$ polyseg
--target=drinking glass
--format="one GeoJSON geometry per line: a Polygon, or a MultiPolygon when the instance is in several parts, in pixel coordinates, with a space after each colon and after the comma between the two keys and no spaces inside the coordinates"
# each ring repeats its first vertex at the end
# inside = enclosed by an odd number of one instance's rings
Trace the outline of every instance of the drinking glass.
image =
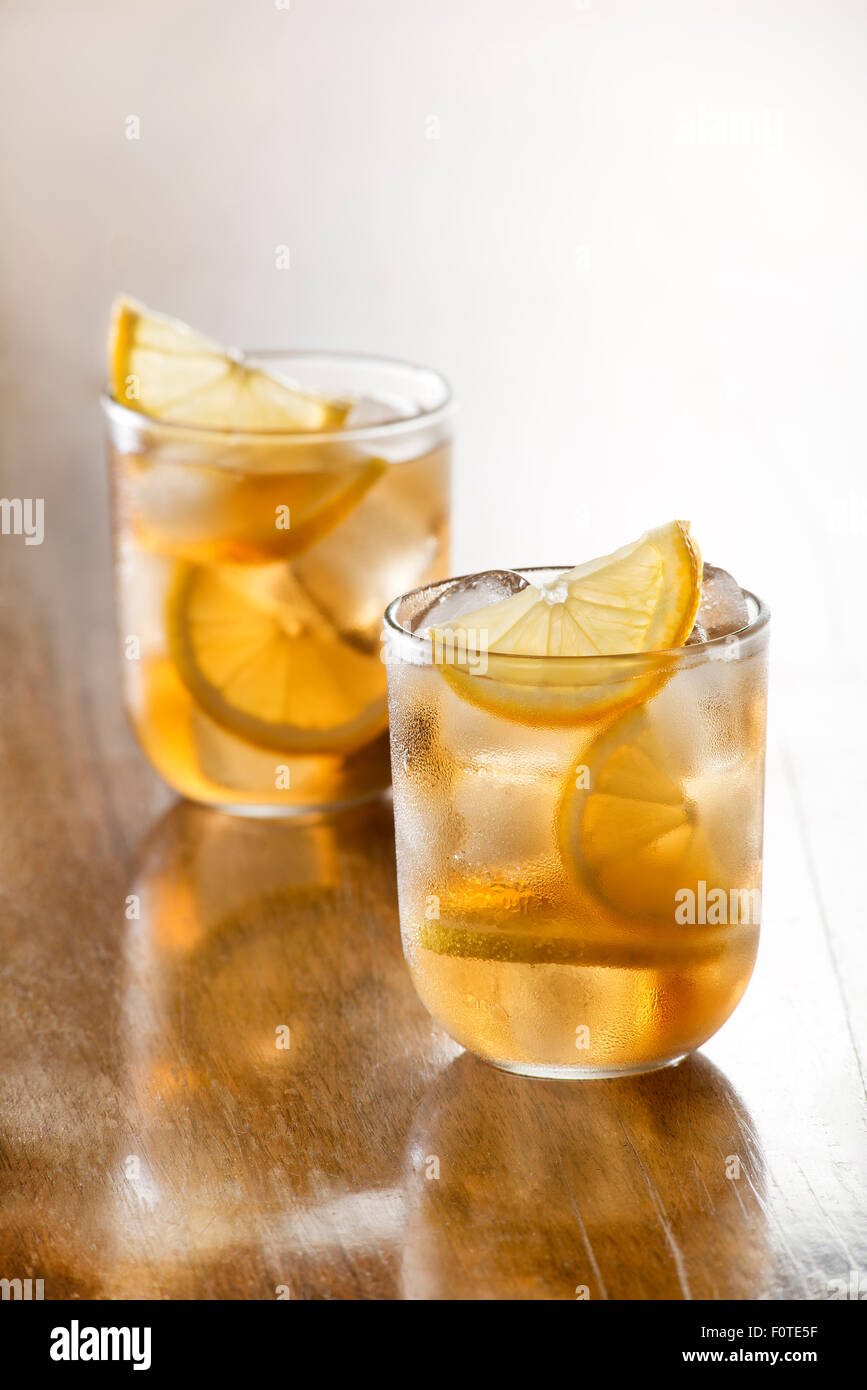
{"type": "Polygon", "coordinates": [[[447,574],[451,424],[449,387],[435,371],[378,358],[338,354],[251,354],[253,364],[273,368],[316,397],[354,401],[347,426],[331,433],[237,432],[164,423],[104,397],[112,491],[118,610],[126,705],[142,747],[158,773],[183,796],[236,813],[274,816],[372,797],[388,785],[386,685],[379,641],[382,609],[395,592],[447,574]]]}
{"type": "MultiPolygon", "coordinates": [[[[447,616],[476,609],[497,576],[476,575],[421,588],[391,602],[385,621],[400,914],[404,951],[416,989],[429,1012],[460,1045],[504,1070],[543,1077],[606,1077],[652,1069],[680,1060],[716,1032],[737,1005],[751,976],[760,935],[768,612],[761,600],[744,591],[749,620],[741,630],[667,651],[618,656],[532,657],[486,652],[483,639],[452,652],[426,634],[429,624],[447,627],[447,616]]],[[[535,585],[550,583],[559,570],[520,571],[535,585]]]]}

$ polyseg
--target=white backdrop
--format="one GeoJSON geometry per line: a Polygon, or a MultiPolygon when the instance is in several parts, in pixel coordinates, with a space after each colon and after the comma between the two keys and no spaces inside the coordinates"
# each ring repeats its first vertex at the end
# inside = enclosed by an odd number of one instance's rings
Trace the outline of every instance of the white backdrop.
{"type": "MultiPolygon", "coordinates": [[[[829,668],[847,687],[865,671],[858,616],[865,530],[865,249],[867,245],[867,6],[854,0],[661,0],[227,0],[49,4],[7,0],[2,21],[4,345],[3,373],[37,412],[51,399],[57,443],[83,468],[102,469],[86,407],[100,382],[106,313],[118,287],[234,343],[363,349],[425,360],[451,376],[462,404],[455,490],[455,569],[579,560],[617,545],[673,514],[691,518],[704,552],[768,598],[774,610],[776,676],[822,686],[829,668]],[[276,269],[275,247],[290,247],[290,269],[276,269]]],[[[6,492],[33,495],[25,419],[7,434],[6,492]]]]}

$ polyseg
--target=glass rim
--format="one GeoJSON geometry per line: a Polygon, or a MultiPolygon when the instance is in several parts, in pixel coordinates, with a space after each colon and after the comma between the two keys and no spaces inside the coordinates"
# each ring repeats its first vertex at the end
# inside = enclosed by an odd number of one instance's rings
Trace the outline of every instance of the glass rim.
{"type": "MultiPolygon", "coordinates": [[[[641,652],[563,656],[548,654],[538,656],[501,652],[489,652],[489,658],[501,659],[516,671],[528,672],[546,663],[557,663],[559,670],[592,671],[594,665],[610,674],[612,666],[627,672],[632,668],[643,670],[661,660],[695,664],[708,652],[713,660],[717,655],[761,634],[768,626],[771,615],[769,605],[751,590],[741,587],[741,592],[755,607],[755,612],[746,624],[731,633],[682,646],[641,652]]],[[[398,596],[390,602],[384,613],[384,625],[402,641],[409,641],[417,651],[432,647],[431,638],[407,628],[397,620],[397,610],[400,604],[425,591],[434,591],[446,584],[477,579],[490,571],[480,571],[428,584],[398,596]]],[[[537,566],[515,567],[508,571],[521,577],[567,570],[574,566],[537,566]]]]}
{"type": "Polygon", "coordinates": [[[118,401],[106,386],[100,391],[100,403],[104,414],[111,423],[140,429],[147,428],[184,439],[289,446],[306,446],[395,437],[445,420],[457,409],[451,383],[439,370],[413,361],[370,353],[336,350],[268,348],[244,350],[244,358],[251,363],[290,359],[319,363],[358,363],[426,375],[437,383],[442,397],[435,406],[419,409],[412,415],[378,424],[330,431],[290,430],[240,430],[163,420],[136,410],[118,401]]]}

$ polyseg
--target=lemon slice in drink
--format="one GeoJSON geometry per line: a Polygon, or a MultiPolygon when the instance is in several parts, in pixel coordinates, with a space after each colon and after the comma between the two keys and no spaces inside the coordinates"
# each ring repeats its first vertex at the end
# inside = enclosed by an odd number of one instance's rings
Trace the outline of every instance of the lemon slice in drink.
{"type": "Polygon", "coordinates": [[[278,376],[248,365],[240,354],[229,351],[180,322],[154,312],[121,295],[114,303],[109,341],[109,377],[113,397],[123,405],[159,420],[214,429],[242,431],[323,431],[340,429],[350,404],[321,400],[299,391],[278,376]]]}
{"type": "Polygon", "coordinates": [[[445,921],[425,922],[416,939],[417,945],[440,955],[484,961],[522,964],[659,969],[666,966],[685,968],[699,956],[705,960],[722,953],[728,937],[728,928],[684,927],[663,935],[646,925],[600,929],[595,924],[564,919],[560,921],[540,921],[537,930],[512,930],[502,925],[487,925],[476,930],[462,920],[456,923],[445,921]]]}
{"type": "Polygon", "coordinates": [[[408,935],[413,944],[436,954],[494,962],[659,969],[663,965],[681,966],[699,951],[705,959],[724,948],[727,928],[678,927],[676,931],[663,932],[657,922],[627,917],[591,901],[584,888],[574,901],[552,901],[550,893],[540,888],[535,892],[502,884],[484,884],[470,878],[455,888],[444,887],[439,893],[439,917],[434,920],[422,919],[408,935]]]}
{"type": "Polygon", "coordinates": [[[383,732],[387,724],[383,667],[377,652],[364,652],[345,642],[293,580],[289,567],[280,564],[256,567],[181,564],[166,604],[166,623],[170,652],[179,676],[197,703],[221,727],[257,746],[285,753],[350,753],[383,732]]]}
{"type": "Polygon", "coordinates": [[[652,655],[684,644],[693,626],[701,595],[702,560],[687,523],[672,520],[612,554],[563,572],[541,587],[530,584],[510,596],[430,631],[434,658],[452,687],[467,700],[515,720],[532,723],[578,723],[644,700],[665,678],[665,662],[652,655]],[[630,654],[637,659],[631,663],[604,660],[630,654]],[[586,666],[571,660],[576,657],[593,657],[586,666]]]}
{"type": "Polygon", "coordinates": [[[135,456],[124,460],[118,471],[118,495],[141,548],[189,560],[259,564],[278,559],[295,559],[339,526],[389,467],[383,459],[348,460],[344,466],[280,473],[224,468],[201,463],[191,465],[135,456]]]}
{"type": "Polygon", "coordinates": [[[560,853],[567,868],[580,885],[589,887],[605,904],[634,917],[653,918],[675,924],[676,895],[684,888],[699,896],[701,880],[709,890],[723,882],[718,859],[696,801],[690,798],[687,778],[673,740],[665,738],[645,710],[632,711],[602,734],[582,757],[583,777],[570,776],[558,815],[560,853]]]}

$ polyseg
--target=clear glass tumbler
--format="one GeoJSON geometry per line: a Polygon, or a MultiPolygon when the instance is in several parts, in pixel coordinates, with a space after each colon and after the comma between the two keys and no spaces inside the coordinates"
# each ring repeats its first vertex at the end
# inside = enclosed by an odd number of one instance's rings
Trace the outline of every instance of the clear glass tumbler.
{"type": "Polygon", "coordinates": [[[233,432],[157,422],[104,396],[112,489],[119,624],[126,704],[142,748],[164,780],[186,797],[236,813],[274,815],[351,802],[376,794],[388,785],[386,686],[379,639],[382,609],[396,591],[447,574],[451,427],[449,386],[432,370],[371,357],[330,354],[253,354],[254,364],[274,367],[314,396],[354,400],[349,427],[332,433],[233,432]]]}
{"type": "MultiPolygon", "coordinates": [[[[669,1065],[703,1044],[731,1014],[748,984],[759,943],[769,613],[762,602],[744,591],[749,620],[738,632],[664,652],[607,657],[523,657],[435,648],[424,629],[479,604],[461,602],[462,588],[484,588],[495,576],[476,575],[423,588],[392,602],[385,624],[401,928],[405,953],[417,992],[431,1014],[458,1043],[504,1070],[543,1077],[607,1077],[669,1065]]],[[[520,572],[538,586],[557,577],[553,569],[520,572]]]]}

